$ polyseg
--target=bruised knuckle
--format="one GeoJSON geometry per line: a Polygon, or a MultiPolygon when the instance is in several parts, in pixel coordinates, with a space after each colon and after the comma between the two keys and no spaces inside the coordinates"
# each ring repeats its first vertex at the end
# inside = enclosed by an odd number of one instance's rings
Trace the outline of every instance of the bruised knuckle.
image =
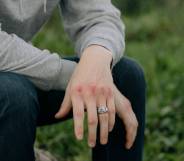
{"type": "Polygon", "coordinates": [[[93,82],[89,84],[88,87],[89,91],[93,94],[95,94],[97,86],[97,83],[93,82]]]}
{"type": "Polygon", "coordinates": [[[70,88],[71,93],[74,94],[78,94],[82,92],[83,92],[84,85],[80,84],[76,85],[75,85],[70,88]]]}

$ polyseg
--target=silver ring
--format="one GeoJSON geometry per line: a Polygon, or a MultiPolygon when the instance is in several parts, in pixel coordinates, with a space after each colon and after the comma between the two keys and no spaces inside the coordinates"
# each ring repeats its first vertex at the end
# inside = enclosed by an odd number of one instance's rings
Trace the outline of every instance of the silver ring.
{"type": "Polygon", "coordinates": [[[107,113],[108,112],[108,108],[105,106],[101,106],[97,108],[97,113],[100,114],[107,113]]]}

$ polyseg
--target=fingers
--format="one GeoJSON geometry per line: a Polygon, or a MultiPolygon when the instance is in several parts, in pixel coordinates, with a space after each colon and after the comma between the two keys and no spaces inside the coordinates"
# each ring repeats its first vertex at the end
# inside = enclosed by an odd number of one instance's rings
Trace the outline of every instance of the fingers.
{"type": "Polygon", "coordinates": [[[132,107],[129,101],[123,96],[122,95],[123,101],[122,99],[122,104],[120,108],[117,108],[117,110],[118,114],[123,121],[125,126],[126,134],[126,142],[125,147],[128,149],[130,149],[132,146],[135,140],[137,133],[138,123],[135,115],[132,109],[132,107]]]}
{"type": "Polygon", "coordinates": [[[74,95],[70,98],[72,99],[73,112],[74,126],[74,130],[76,138],[79,140],[83,139],[83,133],[84,129],[83,125],[84,117],[84,105],[82,99],[79,95],[74,95]]]}
{"type": "Polygon", "coordinates": [[[97,128],[98,120],[96,108],[96,98],[92,92],[88,91],[85,95],[85,104],[87,109],[88,127],[88,144],[90,147],[94,147],[96,143],[96,138],[97,128]]]}
{"type": "Polygon", "coordinates": [[[110,133],[112,131],[115,123],[115,112],[116,114],[115,107],[114,96],[113,96],[111,91],[109,91],[108,94],[107,102],[107,106],[109,111],[108,110],[109,117],[108,127],[109,126],[108,128],[110,133]]]}
{"type": "Polygon", "coordinates": [[[67,93],[69,92],[66,92],[61,106],[58,112],[56,113],[55,118],[58,119],[59,119],[67,115],[71,109],[72,107],[72,105],[69,94],[67,93]]]}
{"type": "MultiPolygon", "coordinates": [[[[109,120],[108,113],[104,113],[102,114],[98,114],[99,121],[100,125],[100,143],[103,144],[107,144],[108,138],[108,124],[109,120]]],[[[99,92],[98,90],[97,106],[98,107],[103,106],[107,106],[106,103],[106,98],[105,89],[101,88],[99,92]]]]}
{"type": "Polygon", "coordinates": [[[55,116],[56,118],[60,118],[64,116],[73,108],[74,130],[75,135],[78,140],[81,140],[83,137],[84,129],[83,124],[84,118],[84,114],[85,106],[87,111],[88,127],[88,144],[90,147],[94,147],[96,143],[96,138],[98,121],[99,119],[100,127],[100,143],[102,144],[106,144],[108,140],[108,134],[113,128],[115,120],[115,110],[114,97],[112,96],[112,92],[107,88],[103,86],[99,87],[98,88],[93,85],[89,85],[91,86],[78,86],[74,87],[68,92],[66,92],[65,96],[60,109],[56,115],[55,116]],[[109,111],[106,113],[102,113],[104,114],[97,115],[97,107],[101,107],[99,106],[107,106],[109,111]]]}
{"type": "Polygon", "coordinates": [[[128,120],[126,121],[125,122],[126,138],[126,145],[125,145],[127,149],[130,149],[132,146],[135,140],[137,133],[138,124],[135,114],[132,112],[131,112],[125,116],[125,120],[128,120]]]}

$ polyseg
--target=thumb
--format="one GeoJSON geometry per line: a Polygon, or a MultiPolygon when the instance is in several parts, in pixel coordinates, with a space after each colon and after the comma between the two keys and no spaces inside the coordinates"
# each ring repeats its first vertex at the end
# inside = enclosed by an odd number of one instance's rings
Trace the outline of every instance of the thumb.
{"type": "Polygon", "coordinates": [[[55,118],[58,119],[59,119],[67,115],[72,107],[72,105],[70,97],[68,92],[66,92],[62,103],[60,108],[58,112],[56,113],[55,118]]]}

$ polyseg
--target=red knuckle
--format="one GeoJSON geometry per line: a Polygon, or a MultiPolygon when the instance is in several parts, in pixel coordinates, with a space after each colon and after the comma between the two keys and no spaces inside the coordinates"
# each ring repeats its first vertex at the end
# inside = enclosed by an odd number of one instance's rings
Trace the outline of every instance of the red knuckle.
{"type": "Polygon", "coordinates": [[[76,93],[76,92],[81,93],[83,91],[84,85],[80,84],[76,85],[75,85],[71,87],[71,92],[76,93]]]}
{"type": "Polygon", "coordinates": [[[96,83],[92,83],[90,84],[89,85],[89,89],[92,94],[95,94],[97,86],[96,83]]]}

